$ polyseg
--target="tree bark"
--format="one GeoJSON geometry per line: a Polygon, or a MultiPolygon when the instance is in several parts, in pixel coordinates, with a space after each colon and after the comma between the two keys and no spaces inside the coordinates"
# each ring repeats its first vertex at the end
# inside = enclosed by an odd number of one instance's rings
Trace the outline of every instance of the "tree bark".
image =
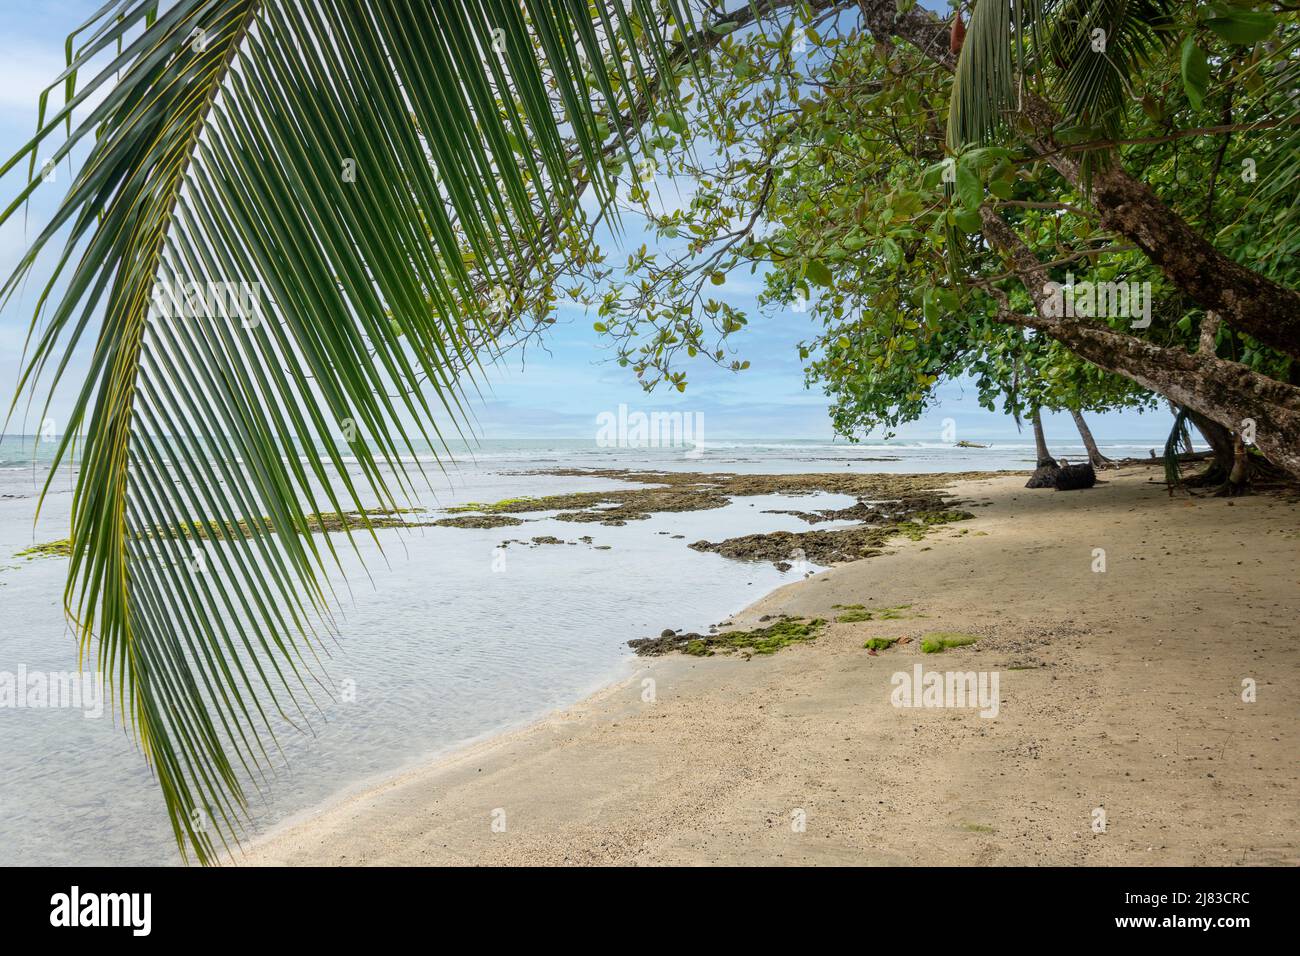
{"type": "Polygon", "coordinates": [[[1204,346],[1194,354],[1179,349],[1162,347],[1092,320],[1053,316],[1046,269],[1010,226],[985,204],[981,209],[985,235],[993,247],[1005,255],[1036,306],[1035,315],[1019,315],[1004,306],[997,319],[1011,325],[1036,329],[1102,369],[1119,374],[1235,432],[1253,419],[1257,446],[1268,459],[1294,477],[1300,478],[1300,388],[1265,376],[1241,364],[1221,359],[1204,346]]]}
{"type": "Polygon", "coordinates": [[[1037,467],[1056,467],[1058,463],[1049,452],[1046,442],[1039,409],[1035,408],[1032,413],[1031,418],[1035,443],[1037,462],[1037,467]]]}
{"type": "Polygon", "coordinates": [[[1241,488],[1248,484],[1251,469],[1249,457],[1241,433],[1233,433],[1233,465],[1228,478],[1227,485],[1234,489],[1241,488]]]}
{"type": "Polygon", "coordinates": [[[1207,418],[1191,408],[1187,409],[1188,418],[1202,434],[1210,448],[1213,455],[1213,470],[1220,476],[1220,480],[1226,480],[1234,464],[1235,450],[1232,431],[1217,422],[1207,418]]]}
{"type": "Polygon", "coordinates": [[[1095,469],[1100,470],[1112,465],[1112,461],[1101,453],[1089,428],[1080,411],[1076,409],[1069,409],[1087,452],[1089,460],[1095,469]]]}
{"type": "MultiPolygon", "coordinates": [[[[1132,240],[1177,287],[1206,309],[1218,311],[1225,321],[1261,342],[1293,358],[1300,358],[1300,293],[1267,279],[1220,252],[1148,187],[1125,172],[1117,160],[1108,167],[1094,172],[1089,201],[1098,212],[1103,226],[1132,240]]],[[[952,70],[957,60],[949,50],[947,26],[919,5],[899,14],[895,0],[857,0],[865,22],[876,39],[901,38],[935,62],[952,70]]],[[[1052,107],[1030,90],[1025,93],[1020,118],[1029,124],[1034,147],[1070,185],[1082,189],[1083,181],[1079,164],[1071,154],[1060,151],[1051,134],[1059,119],[1052,107]]]]}

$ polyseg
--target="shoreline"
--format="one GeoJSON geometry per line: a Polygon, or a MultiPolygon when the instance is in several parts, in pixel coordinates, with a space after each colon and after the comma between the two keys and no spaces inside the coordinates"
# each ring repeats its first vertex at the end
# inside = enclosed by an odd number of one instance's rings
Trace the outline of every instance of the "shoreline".
{"type": "Polygon", "coordinates": [[[1300,510],[1293,499],[1262,495],[1244,499],[1169,498],[1155,468],[1135,465],[1101,475],[1107,483],[1085,492],[1026,491],[1022,475],[953,483],[947,490],[976,504],[974,518],[917,540],[893,539],[884,553],[781,586],[729,619],[738,628],[755,628],[781,614],[831,621],[816,639],[764,655],[669,656],[632,662],[633,674],[533,723],[488,736],[286,819],[245,846],[248,864],[993,863],[1280,864],[1297,862],[1297,775],[1293,763],[1300,669],[1297,545],[1300,510]],[[900,709],[890,703],[890,676],[926,667],[999,673],[1001,714],[990,720],[969,709],[900,709]],[[970,646],[922,656],[917,637],[933,630],[978,636],[970,646]],[[862,644],[872,636],[910,639],[872,654],[862,644]],[[1239,702],[1239,680],[1254,675],[1258,701],[1239,702]],[[1106,547],[1107,571],[1091,571],[1094,547],[1106,547]],[[896,616],[868,613],[909,605],[896,616]],[[856,616],[835,608],[864,606],[856,616]]]}

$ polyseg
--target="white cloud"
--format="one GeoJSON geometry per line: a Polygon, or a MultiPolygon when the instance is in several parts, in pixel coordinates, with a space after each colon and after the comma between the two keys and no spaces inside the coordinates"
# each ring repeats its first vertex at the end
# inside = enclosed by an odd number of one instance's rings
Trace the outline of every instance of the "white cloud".
{"type": "MultiPolygon", "coordinates": [[[[27,41],[7,36],[0,44],[0,61],[3,65],[5,82],[0,85],[0,121],[35,131],[40,94],[63,73],[66,67],[62,46],[45,41],[27,41]]],[[[101,86],[77,110],[73,120],[82,119],[101,101],[106,91],[101,86]]],[[[63,89],[61,85],[50,93],[46,119],[63,106],[63,89]]],[[[80,79],[87,80],[110,62],[97,55],[90,72],[79,74],[80,79]]]]}
{"type": "MultiPolygon", "coordinates": [[[[40,92],[59,76],[66,67],[61,51],[33,49],[29,46],[15,47],[13,38],[9,38],[0,45],[0,62],[4,63],[5,82],[0,85],[0,110],[10,114],[12,119],[29,121],[34,129],[40,92]]],[[[62,103],[60,94],[54,93],[50,98],[56,103],[62,103]]]]}

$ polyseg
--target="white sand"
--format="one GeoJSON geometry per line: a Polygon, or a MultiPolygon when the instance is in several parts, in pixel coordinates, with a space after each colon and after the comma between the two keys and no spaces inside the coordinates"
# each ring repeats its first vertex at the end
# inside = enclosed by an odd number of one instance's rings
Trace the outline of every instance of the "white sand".
{"type": "Polygon", "coordinates": [[[1296,732],[1300,710],[1300,505],[1275,497],[1170,499],[1155,470],[1137,466],[1087,492],[1026,491],[1019,477],[956,485],[961,497],[993,504],[919,542],[901,541],[891,554],[839,567],[769,595],[735,620],[752,627],[762,614],[835,615],[832,604],[913,605],[904,619],[832,625],[818,641],[765,657],[666,658],[647,663],[636,677],[523,731],[489,740],[448,760],[411,772],[272,834],[248,849],[254,864],[1296,864],[1300,813],[1296,732]],[[998,672],[1001,710],[992,720],[971,709],[903,709],[891,705],[891,676],[921,662],[926,670],[998,672]],[[916,640],[872,657],[861,645],[869,635],[916,636],[932,630],[980,634],[975,646],[922,656],[916,640]],[[1241,700],[1245,678],[1257,681],[1257,702],[1241,700]],[[1107,570],[1094,573],[1094,548],[1105,548],[1107,570]],[[645,678],[654,679],[654,701],[643,701],[645,678]],[[1094,832],[1097,808],[1105,809],[1105,832],[1094,832]]]}

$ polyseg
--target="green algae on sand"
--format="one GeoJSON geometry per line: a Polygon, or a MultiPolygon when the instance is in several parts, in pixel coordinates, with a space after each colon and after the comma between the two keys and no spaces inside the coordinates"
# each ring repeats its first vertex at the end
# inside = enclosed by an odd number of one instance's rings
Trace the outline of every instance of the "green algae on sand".
{"type": "Polygon", "coordinates": [[[877,620],[897,620],[922,615],[911,615],[903,613],[911,608],[911,604],[884,607],[871,609],[859,604],[853,605],[833,605],[831,609],[843,609],[843,613],[839,614],[835,619],[837,623],[856,623],[877,620]]]}
{"type": "Polygon", "coordinates": [[[16,553],[14,557],[29,560],[44,557],[69,557],[71,553],[71,540],[66,538],[55,541],[36,544],[16,553]]]}
{"type": "Polygon", "coordinates": [[[863,646],[867,649],[872,650],[884,650],[889,648],[899,641],[899,637],[873,637],[866,640],[863,646]]]}
{"type": "Polygon", "coordinates": [[[932,632],[921,636],[921,649],[923,654],[940,653],[948,649],[970,645],[979,640],[977,636],[955,632],[932,632]]]}
{"type": "Polygon", "coordinates": [[[747,655],[770,655],[785,647],[815,640],[828,622],[821,618],[784,617],[768,626],[746,630],[736,630],[710,634],[664,632],[660,637],[630,640],[628,644],[641,656],[657,656],[677,652],[698,656],[711,656],[716,653],[740,652],[747,655]]]}

